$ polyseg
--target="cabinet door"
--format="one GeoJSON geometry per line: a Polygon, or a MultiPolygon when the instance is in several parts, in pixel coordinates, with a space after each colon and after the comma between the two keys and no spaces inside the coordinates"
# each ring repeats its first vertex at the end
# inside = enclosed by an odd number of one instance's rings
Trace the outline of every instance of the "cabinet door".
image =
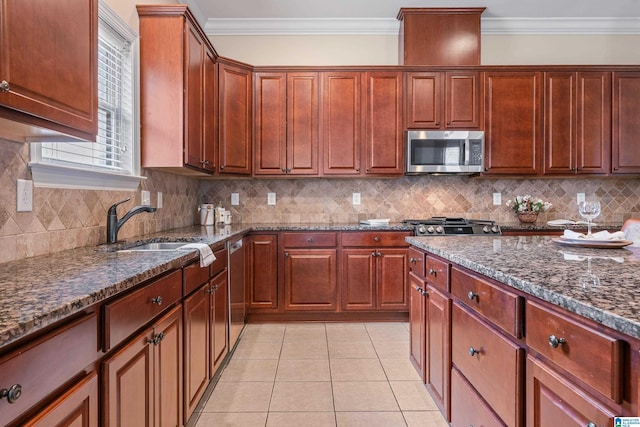
{"type": "Polygon", "coordinates": [[[476,129],[480,128],[481,120],[481,106],[480,97],[481,93],[480,86],[481,82],[479,72],[473,72],[457,71],[457,72],[445,72],[445,105],[444,109],[445,113],[445,127],[449,129],[457,128],[470,129],[476,129]]]}
{"type": "Polygon", "coordinates": [[[364,120],[366,129],[364,134],[365,170],[366,174],[402,175],[404,170],[403,155],[402,90],[402,72],[369,72],[364,74],[366,99],[365,106],[365,116],[364,120]]]}
{"type": "Polygon", "coordinates": [[[211,326],[210,329],[210,352],[211,356],[210,361],[210,376],[212,378],[227,352],[228,345],[229,305],[229,292],[228,287],[227,272],[224,271],[211,280],[210,284],[211,294],[211,301],[210,306],[211,310],[210,317],[211,326]]]}
{"type": "Polygon", "coordinates": [[[611,137],[611,72],[578,72],[576,81],[577,87],[576,116],[577,120],[576,139],[577,168],[579,173],[594,174],[608,174],[610,169],[611,137]]]}
{"type": "Polygon", "coordinates": [[[287,97],[286,86],[287,80],[286,73],[255,73],[254,80],[255,109],[254,116],[254,143],[255,149],[254,166],[254,175],[282,175],[286,173],[287,140],[287,97]]]}
{"type": "Polygon", "coordinates": [[[526,401],[527,417],[526,425],[532,427],[542,427],[554,425],[571,427],[592,426],[612,426],[612,420],[618,414],[593,398],[587,393],[571,383],[555,371],[529,354],[526,367],[527,377],[526,401]]]}
{"type": "Polygon", "coordinates": [[[375,249],[343,249],[341,257],[341,276],[342,298],[342,308],[345,310],[373,310],[376,306],[375,286],[376,276],[376,266],[375,249]]]}
{"type": "Polygon", "coordinates": [[[204,88],[203,139],[203,168],[212,172],[216,171],[218,159],[217,158],[217,134],[216,130],[217,112],[217,85],[218,79],[215,58],[211,52],[206,49],[204,60],[204,88]]]}
{"type": "Polygon", "coordinates": [[[322,74],[322,125],[323,175],[356,175],[360,173],[361,121],[361,93],[360,89],[361,75],[356,72],[327,72],[322,74]]]}
{"type": "Polygon", "coordinates": [[[97,133],[97,50],[98,8],[96,0],[70,0],[63,2],[44,2],[37,0],[4,1],[0,7],[2,22],[2,31],[0,35],[0,80],[8,82],[9,90],[0,92],[0,115],[6,117],[58,130],[89,140],[94,140],[97,133]]]}
{"type": "Polygon", "coordinates": [[[219,63],[219,165],[219,173],[251,175],[251,150],[252,143],[251,132],[252,106],[252,78],[250,70],[239,66],[219,63]]]}
{"type": "Polygon", "coordinates": [[[409,309],[409,298],[407,285],[408,269],[408,253],[407,249],[378,249],[376,252],[376,309],[400,310],[405,311],[409,309]]]}
{"type": "Polygon", "coordinates": [[[203,41],[195,28],[186,21],[185,26],[185,115],[184,119],[185,129],[185,164],[197,168],[203,168],[203,133],[204,101],[203,97],[205,54],[205,47],[203,41]]]}
{"type": "Polygon", "coordinates": [[[637,143],[637,139],[640,134],[640,100],[640,72],[613,72],[613,115],[612,170],[613,174],[635,174],[640,173],[640,144],[637,143]]]}
{"type": "Polygon", "coordinates": [[[451,299],[432,286],[427,286],[426,329],[425,380],[434,400],[448,421],[450,418],[450,404],[451,354],[450,344],[451,336],[451,299]]]}
{"type": "Polygon", "coordinates": [[[471,426],[494,427],[505,427],[505,425],[495,414],[486,402],[482,399],[459,371],[454,367],[451,371],[451,414],[450,423],[451,427],[467,427],[471,426]]]}
{"type": "Polygon", "coordinates": [[[577,124],[576,111],[576,74],[572,72],[550,72],[545,74],[545,139],[544,174],[574,174],[577,169],[576,163],[577,159],[576,148],[576,128],[577,124]]]}
{"type": "Polygon", "coordinates": [[[319,82],[318,73],[287,73],[287,158],[286,163],[287,173],[294,175],[317,175],[319,171],[319,133],[320,129],[319,100],[319,82]]]}
{"type": "Polygon", "coordinates": [[[426,283],[421,279],[412,273],[410,273],[408,279],[410,302],[409,324],[410,328],[410,360],[418,372],[424,383],[426,379],[425,372],[425,353],[426,303],[426,283]]]}
{"type": "Polygon", "coordinates": [[[184,405],[185,413],[184,420],[185,424],[191,415],[208,384],[209,380],[209,303],[208,284],[197,290],[194,294],[184,299],[183,304],[184,328],[184,405]]]}
{"type": "Polygon", "coordinates": [[[406,74],[405,112],[406,116],[406,127],[410,129],[437,129],[441,127],[442,107],[443,103],[442,98],[443,87],[442,74],[438,72],[410,72],[406,74]]]}
{"type": "Polygon", "coordinates": [[[504,174],[535,175],[539,173],[542,147],[542,110],[541,95],[542,91],[541,74],[537,72],[485,72],[485,171],[489,174],[504,174]]]}
{"type": "Polygon", "coordinates": [[[183,409],[183,344],[182,321],[182,307],[178,305],[158,322],[154,328],[154,337],[161,337],[154,349],[153,380],[155,384],[154,391],[154,398],[155,406],[154,413],[156,417],[154,426],[159,427],[178,427],[182,425],[183,409]]]}
{"type": "Polygon", "coordinates": [[[335,311],[337,307],[337,298],[336,277],[337,273],[336,264],[337,251],[333,249],[289,249],[285,251],[284,278],[285,310],[335,311]]]}
{"type": "Polygon", "coordinates": [[[264,235],[252,235],[247,240],[248,244],[247,257],[247,280],[248,288],[249,310],[262,309],[274,310],[278,308],[278,300],[277,295],[278,285],[278,263],[277,252],[278,242],[277,235],[271,234],[264,235]]]}

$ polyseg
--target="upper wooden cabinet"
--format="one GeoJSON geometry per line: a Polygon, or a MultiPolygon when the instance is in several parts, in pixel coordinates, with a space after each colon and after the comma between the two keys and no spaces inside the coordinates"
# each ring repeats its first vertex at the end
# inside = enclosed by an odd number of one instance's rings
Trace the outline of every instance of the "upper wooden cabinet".
{"type": "Polygon", "coordinates": [[[484,80],[485,102],[485,174],[536,175],[540,172],[542,145],[542,73],[535,71],[486,71],[484,80]]]}
{"type": "Polygon", "coordinates": [[[318,73],[313,72],[271,73],[254,73],[255,112],[254,117],[254,175],[317,175],[319,171],[319,86],[318,73]]]}
{"type": "Polygon", "coordinates": [[[400,21],[399,46],[399,63],[405,65],[480,65],[480,18],[485,8],[401,8],[397,17],[400,21]]]}
{"type": "Polygon", "coordinates": [[[159,168],[181,173],[212,173],[216,169],[214,125],[211,121],[216,113],[209,97],[215,96],[215,62],[217,55],[186,6],[180,5],[145,6],[137,5],[140,18],[140,47],[141,167],[159,168]]]}
{"type": "MultiPolygon", "coordinates": [[[[0,4],[0,17],[2,24],[0,35],[0,116],[26,125],[18,125],[12,136],[35,136],[46,133],[52,134],[42,128],[88,140],[95,140],[97,132],[97,51],[98,11],[97,0],[70,0],[63,2],[44,2],[36,0],[4,1],[0,4]]],[[[3,131],[13,126],[3,126],[3,131]]]]}
{"type": "Polygon", "coordinates": [[[249,66],[224,59],[223,62],[218,62],[219,86],[219,173],[224,174],[250,175],[252,171],[252,149],[252,72],[249,66]]]}
{"type": "Polygon", "coordinates": [[[572,72],[558,71],[545,73],[545,99],[544,103],[545,125],[545,143],[543,173],[559,175],[566,174],[607,174],[609,170],[609,163],[611,144],[611,72],[572,72]]]}
{"type": "Polygon", "coordinates": [[[482,111],[481,106],[480,73],[475,71],[457,71],[439,72],[406,72],[405,106],[406,127],[410,129],[480,129],[482,111]]]}
{"type": "Polygon", "coordinates": [[[640,174],[640,145],[637,140],[640,133],[640,81],[640,71],[626,71],[624,72],[613,72],[613,126],[612,157],[611,166],[613,174],[640,174]]]}

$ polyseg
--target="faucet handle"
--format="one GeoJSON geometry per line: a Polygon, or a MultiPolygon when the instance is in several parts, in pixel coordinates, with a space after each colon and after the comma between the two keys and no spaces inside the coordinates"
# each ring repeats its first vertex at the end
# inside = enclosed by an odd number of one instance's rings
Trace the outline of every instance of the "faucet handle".
{"type": "Polygon", "coordinates": [[[115,215],[117,206],[126,202],[130,201],[130,197],[126,199],[121,201],[114,204],[109,208],[108,213],[108,214],[113,215],[115,215]]]}

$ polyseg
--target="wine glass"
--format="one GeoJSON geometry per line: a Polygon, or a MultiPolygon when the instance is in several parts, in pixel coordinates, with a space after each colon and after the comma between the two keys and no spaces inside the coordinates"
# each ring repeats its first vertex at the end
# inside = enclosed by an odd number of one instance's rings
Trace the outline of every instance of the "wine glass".
{"type": "Polygon", "coordinates": [[[581,216],[587,220],[588,224],[588,232],[586,238],[592,238],[591,225],[591,221],[595,218],[600,215],[601,211],[601,206],[599,201],[584,201],[579,203],[579,212],[581,216]]]}

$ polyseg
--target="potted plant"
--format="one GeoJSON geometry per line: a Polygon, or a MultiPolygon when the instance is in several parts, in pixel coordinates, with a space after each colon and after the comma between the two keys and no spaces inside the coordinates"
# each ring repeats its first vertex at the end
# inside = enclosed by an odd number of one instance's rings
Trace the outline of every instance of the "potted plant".
{"type": "Polygon", "coordinates": [[[552,203],[546,202],[539,198],[534,198],[530,195],[525,195],[523,196],[519,195],[512,199],[507,201],[506,206],[510,207],[517,215],[520,222],[527,223],[532,223],[536,222],[539,212],[548,210],[552,207],[552,203]]]}

